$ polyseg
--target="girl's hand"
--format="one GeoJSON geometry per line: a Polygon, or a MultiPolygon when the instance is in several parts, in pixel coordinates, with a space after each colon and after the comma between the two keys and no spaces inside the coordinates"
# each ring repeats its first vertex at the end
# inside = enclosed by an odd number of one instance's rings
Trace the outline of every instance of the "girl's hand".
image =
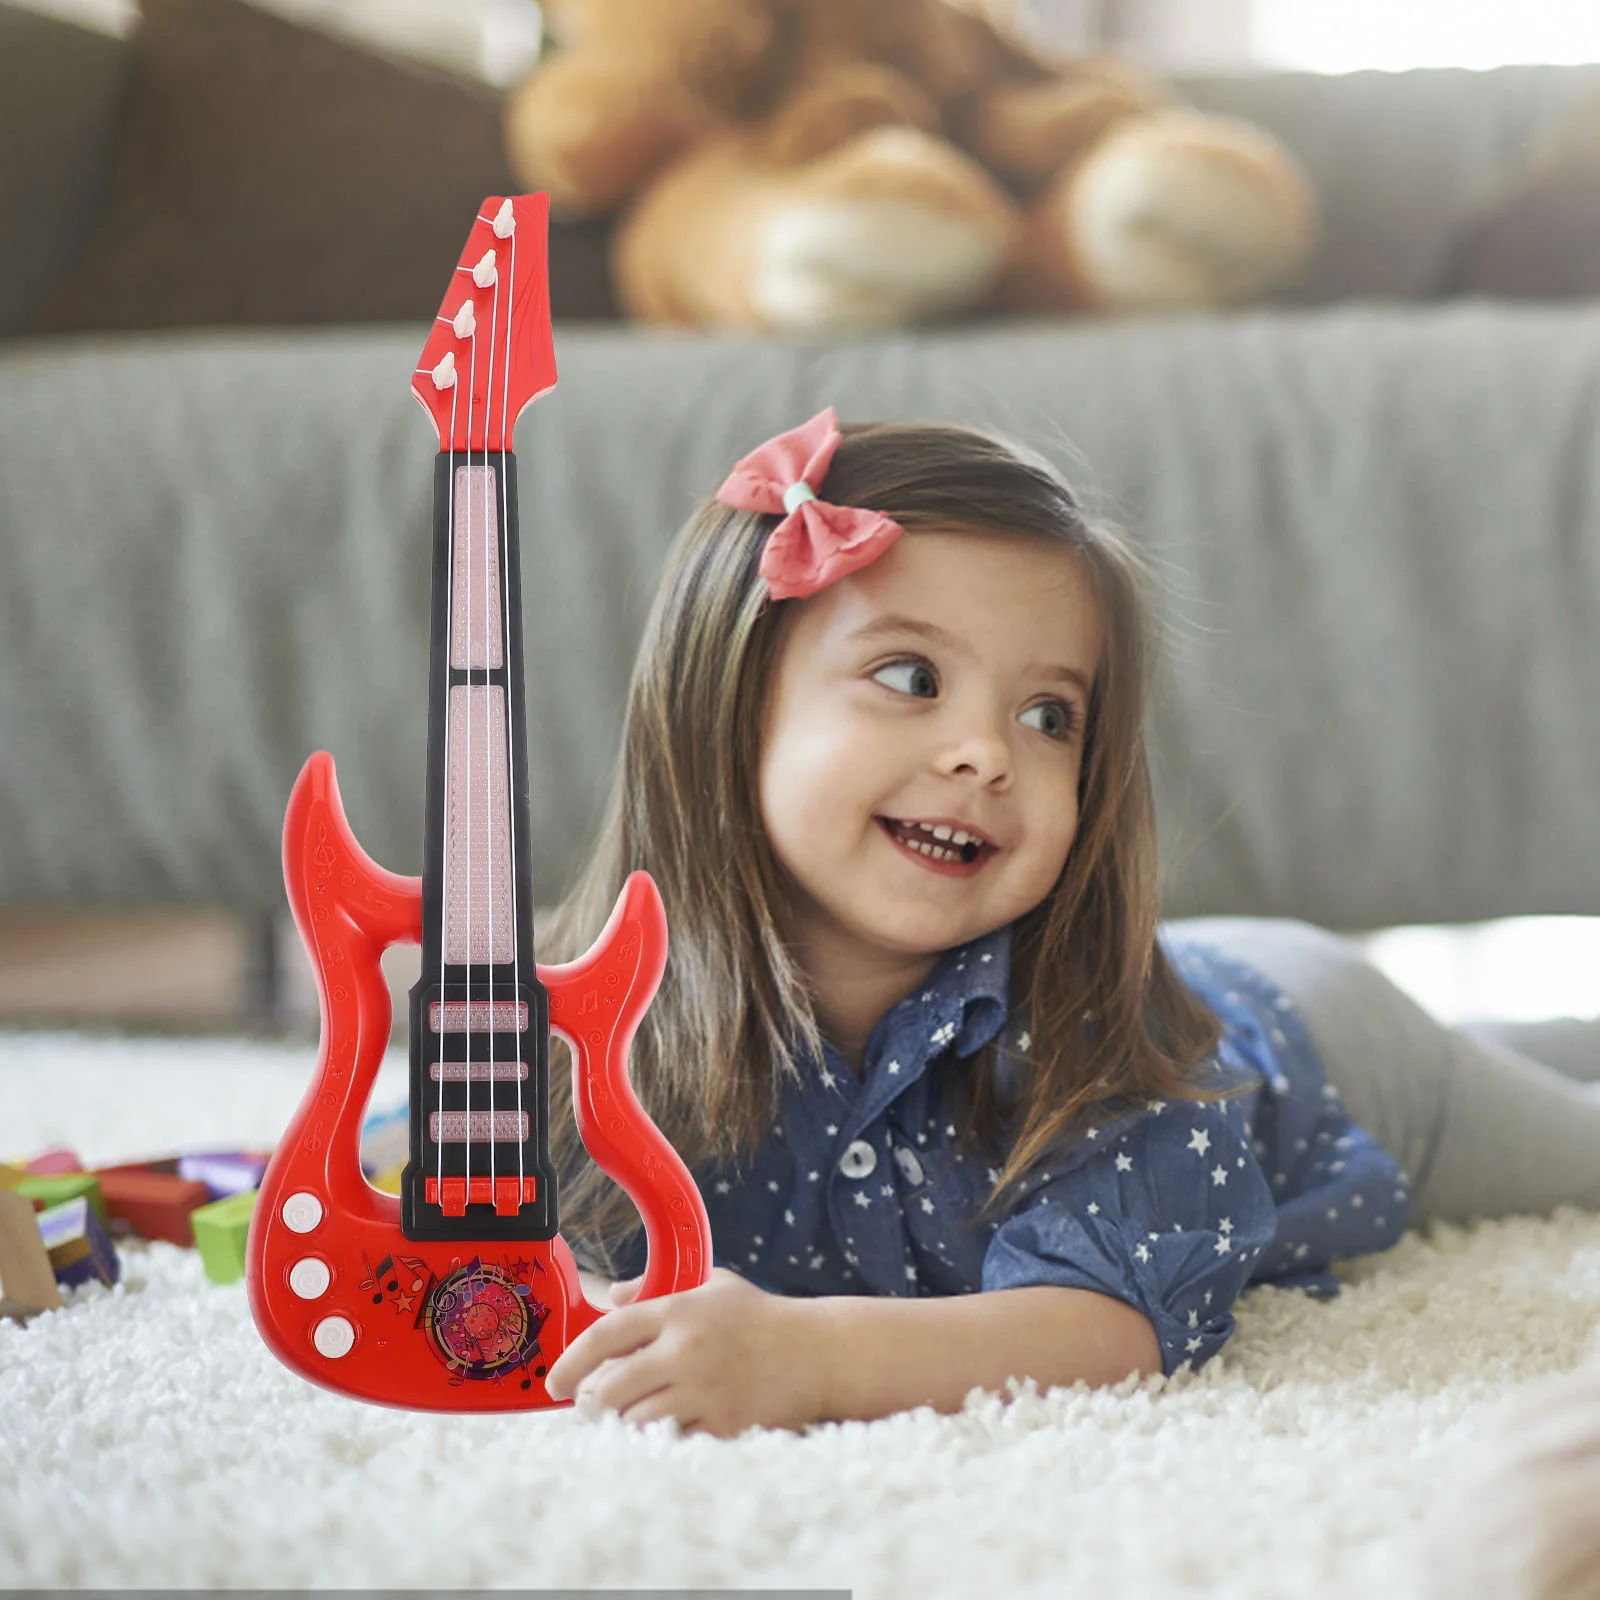
{"type": "Polygon", "coordinates": [[[692,1290],[633,1304],[641,1279],[613,1283],[609,1296],[618,1307],[581,1334],[550,1369],[544,1383],[553,1400],[576,1399],[580,1413],[609,1408],[637,1426],[671,1415],[685,1432],[730,1438],[752,1425],[797,1428],[817,1419],[822,1410],[820,1345],[813,1335],[804,1302],[764,1292],[728,1269],[715,1268],[706,1284],[692,1290]]]}

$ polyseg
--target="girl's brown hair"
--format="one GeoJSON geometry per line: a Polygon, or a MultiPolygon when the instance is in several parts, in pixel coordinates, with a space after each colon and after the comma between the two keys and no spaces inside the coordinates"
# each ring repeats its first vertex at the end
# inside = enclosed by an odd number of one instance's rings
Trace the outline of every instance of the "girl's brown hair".
{"type": "MultiPolygon", "coordinates": [[[[631,870],[648,869],[663,897],[671,944],[664,979],[631,1044],[631,1076],[641,1104],[694,1172],[748,1163],[775,1120],[783,1081],[797,1082],[823,1051],[806,977],[791,955],[781,870],[762,826],[757,797],[762,721],[787,616],[800,601],[771,602],[757,565],[776,518],[704,502],[676,537],[646,625],[630,686],[618,765],[592,854],[567,898],[540,921],[539,959],[556,964],[583,955],[604,925],[631,870]]],[[[1031,1048],[1020,1056],[995,1037],[956,1078],[962,1149],[1003,1163],[979,1219],[1016,1197],[1027,1172],[1076,1125],[1100,1120],[1132,1097],[1215,1099],[1222,1091],[1198,1085],[1196,1067],[1217,1045],[1221,1026],[1172,969],[1156,939],[1160,898],[1154,811],[1143,730],[1153,647],[1150,568],[1123,535],[1086,517],[1065,481],[1047,464],[985,434],[953,426],[882,423],[846,426],[819,497],[890,514],[914,537],[919,526],[1038,538],[1068,547],[1089,577],[1106,640],[1090,698],[1080,778],[1078,831],[1053,890],[1012,926],[1011,999],[1026,1005],[1031,1048]],[[997,1092],[996,1067],[1003,1050],[1022,1084],[1011,1104],[997,1092]]],[[[581,1262],[614,1276],[643,1228],[629,1198],[588,1157],[575,1131],[567,1047],[554,1040],[550,1079],[550,1150],[558,1176],[562,1233],[581,1262]]]]}

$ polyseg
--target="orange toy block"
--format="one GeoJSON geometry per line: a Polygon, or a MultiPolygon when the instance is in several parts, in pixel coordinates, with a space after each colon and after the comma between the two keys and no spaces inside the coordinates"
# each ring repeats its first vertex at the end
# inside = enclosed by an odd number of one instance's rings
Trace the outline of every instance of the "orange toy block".
{"type": "Polygon", "coordinates": [[[31,1202],[10,1189],[0,1188],[0,1316],[24,1319],[43,1310],[59,1308],[62,1303],[52,1267],[31,1202]]]}

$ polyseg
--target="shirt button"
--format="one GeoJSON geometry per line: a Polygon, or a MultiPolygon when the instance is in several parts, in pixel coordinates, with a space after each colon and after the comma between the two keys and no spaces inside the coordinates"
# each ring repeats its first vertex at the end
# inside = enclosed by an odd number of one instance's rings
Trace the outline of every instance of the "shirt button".
{"type": "Polygon", "coordinates": [[[876,1168],[876,1151],[867,1141],[857,1139],[849,1145],[840,1160],[839,1168],[848,1178],[857,1179],[869,1177],[876,1168]]]}
{"type": "Polygon", "coordinates": [[[909,1148],[897,1147],[894,1152],[895,1158],[907,1180],[913,1187],[921,1185],[924,1180],[923,1169],[916,1155],[909,1148]]]}

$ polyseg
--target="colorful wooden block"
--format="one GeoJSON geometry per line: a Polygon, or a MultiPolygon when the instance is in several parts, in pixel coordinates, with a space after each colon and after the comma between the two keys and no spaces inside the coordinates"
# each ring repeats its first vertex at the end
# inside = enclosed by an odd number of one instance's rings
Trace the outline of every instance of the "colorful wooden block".
{"type": "Polygon", "coordinates": [[[178,1158],[177,1173],[181,1177],[204,1184],[212,1200],[219,1200],[258,1188],[270,1157],[270,1152],[242,1151],[187,1152],[178,1158]]]}
{"type": "Polygon", "coordinates": [[[0,1316],[24,1319],[43,1310],[59,1308],[62,1304],[54,1272],[42,1238],[31,1201],[8,1189],[0,1189],[0,1316]]]}
{"type": "Polygon", "coordinates": [[[68,1147],[52,1147],[26,1162],[25,1169],[32,1173],[51,1175],[84,1171],[84,1164],[76,1153],[68,1147]]]}
{"type": "Polygon", "coordinates": [[[200,1252],[207,1276],[214,1282],[224,1284],[236,1281],[244,1275],[248,1230],[256,1196],[255,1189],[221,1199],[196,1209],[191,1215],[195,1243],[200,1252]]]}
{"type": "Polygon", "coordinates": [[[26,1173],[16,1186],[16,1192],[31,1200],[36,1210],[41,1212],[81,1197],[88,1200],[103,1226],[109,1219],[99,1180],[93,1173],[79,1171],[60,1175],[26,1173]]]}
{"type": "Polygon", "coordinates": [[[75,1285],[96,1279],[110,1286],[120,1278],[120,1262],[104,1226],[87,1196],[81,1196],[38,1213],[37,1224],[58,1285],[75,1285]]]}
{"type": "Polygon", "coordinates": [[[114,1226],[119,1221],[144,1239],[165,1240],[188,1248],[194,1244],[191,1213],[211,1200],[203,1183],[178,1177],[174,1157],[169,1170],[159,1170],[165,1163],[97,1169],[95,1175],[99,1179],[107,1212],[114,1226]]]}

